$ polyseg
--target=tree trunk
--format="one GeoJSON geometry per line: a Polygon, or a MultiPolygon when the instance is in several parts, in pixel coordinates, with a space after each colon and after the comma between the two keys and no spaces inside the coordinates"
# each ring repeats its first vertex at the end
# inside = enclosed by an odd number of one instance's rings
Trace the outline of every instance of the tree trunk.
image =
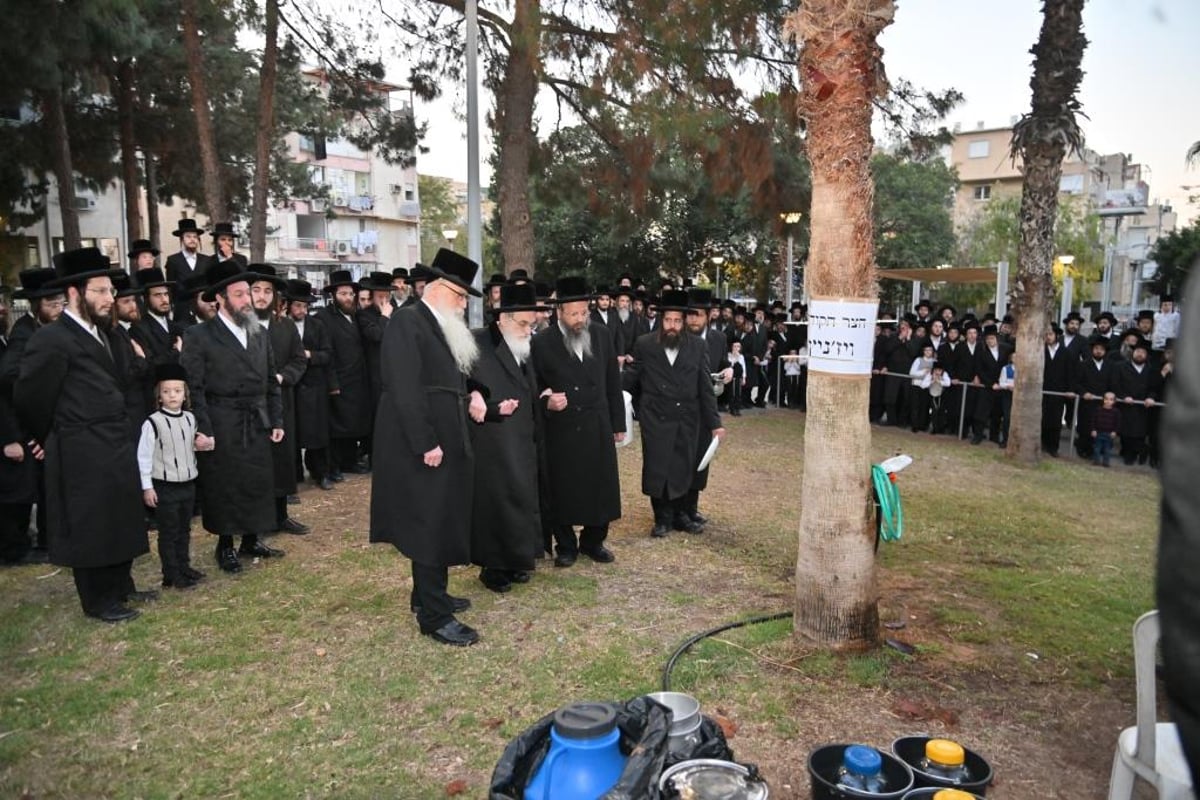
{"type": "MultiPolygon", "coordinates": [[[[73,250],[81,247],[81,236],[79,214],[76,205],[75,182],[69,133],[67,128],[61,88],[56,88],[43,93],[43,107],[51,138],[52,166],[56,181],[61,214],[64,250],[73,250]]],[[[53,243],[49,244],[53,256],[53,243]]]]}
{"type": "Polygon", "coordinates": [[[1042,31],[1032,51],[1035,56],[1031,113],[1014,126],[1013,153],[1021,155],[1024,167],[1023,191],[1019,215],[1020,235],[1017,276],[1010,306],[1016,319],[1015,380],[1010,429],[1006,455],[1013,460],[1030,465],[1036,464],[1040,456],[1044,354],[1044,335],[1050,324],[1054,290],[1052,271],[1054,256],[1054,228],[1058,211],[1058,195],[1063,159],[1069,146],[1077,149],[1082,141],[1074,114],[1078,108],[1076,93],[1082,77],[1081,62],[1087,42],[1081,31],[1084,0],[1045,0],[1042,31]]]}
{"type": "Polygon", "coordinates": [[[230,221],[223,189],[222,172],[216,145],[198,23],[197,0],[181,0],[181,22],[188,77],[199,146],[205,198],[206,210],[213,221],[230,221]]]}
{"type": "Polygon", "coordinates": [[[158,190],[157,167],[154,154],[148,151],[144,151],[145,169],[145,188],[148,223],[148,238],[153,248],[160,249],[161,236],[158,212],[159,205],[158,200],[158,190]]]}
{"type": "Polygon", "coordinates": [[[271,169],[271,152],[275,137],[275,123],[274,102],[276,83],[278,55],[278,0],[266,0],[265,19],[265,39],[260,77],[259,106],[256,133],[256,160],[252,191],[250,226],[250,262],[259,264],[265,260],[268,197],[271,169]]]}
{"type": "Polygon", "coordinates": [[[125,198],[126,226],[127,232],[126,251],[130,249],[133,241],[142,238],[139,197],[139,187],[134,116],[134,90],[135,74],[132,60],[128,59],[121,62],[118,67],[116,82],[122,181],[125,198]]]}
{"type": "Polygon", "coordinates": [[[496,117],[500,138],[498,181],[501,228],[501,248],[506,272],[522,267],[533,274],[535,253],[533,224],[530,206],[528,177],[535,136],[532,126],[533,114],[540,69],[540,0],[516,0],[502,94],[497,98],[496,117]]]}
{"type": "MultiPolygon", "coordinates": [[[[788,23],[800,39],[801,112],[807,125],[807,150],[812,169],[811,237],[807,276],[810,298],[877,303],[872,222],[873,183],[870,173],[872,100],[886,88],[876,38],[890,20],[894,5],[890,0],[808,0],[788,23]]],[[[810,368],[802,486],[802,507],[796,575],[795,636],[844,650],[872,646],[878,639],[877,584],[870,479],[869,374],[835,375],[810,368]]]]}

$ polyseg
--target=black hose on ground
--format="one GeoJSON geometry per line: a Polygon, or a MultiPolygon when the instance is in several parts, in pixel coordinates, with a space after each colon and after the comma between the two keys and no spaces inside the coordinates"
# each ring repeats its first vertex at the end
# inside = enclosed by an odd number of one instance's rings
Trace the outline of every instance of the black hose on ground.
{"type": "Polygon", "coordinates": [[[673,653],[664,667],[662,675],[662,691],[671,691],[671,674],[677,660],[693,646],[704,639],[725,631],[756,624],[792,617],[794,612],[790,611],[750,618],[725,624],[694,635],[685,640],[673,653]]]}

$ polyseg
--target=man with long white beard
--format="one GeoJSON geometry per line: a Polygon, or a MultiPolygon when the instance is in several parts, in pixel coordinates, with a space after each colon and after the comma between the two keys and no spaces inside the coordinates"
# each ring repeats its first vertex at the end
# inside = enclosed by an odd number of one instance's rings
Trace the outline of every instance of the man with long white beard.
{"type": "Polygon", "coordinates": [[[284,439],[282,400],[273,351],[252,305],[251,284],[259,277],[243,270],[235,259],[213,262],[207,269],[203,298],[219,303],[216,317],[186,330],[180,362],[187,374],[192,406],[198,433],[196,441],[203,528],[218,537],[215,555],[219,568],[230,574],[243,570],[238,555],[260,558],[279,557],[285,554],[260,542],[259,536],[275,529],[274,472],[271,445],[284,439]],[[240,534],[241,546],[235,553],[232,539],[240,534]]]}
{"type": "Polygon", "coordinates": [[[632,362],[626,366],[623,376],[624,388],[638,398],[643,450],[642,491],[651,498],[655,519],[651,536],[665,537],[679,517],[681,529],[698,534],[704,528],[688,516],[688,498],[699,457],[699,430],[702,426],[712,432],[709,441],[725,434],[717,410],[707,349],[701,341],[684,330],[684,317],[688,310],[687,291],[669,290],[663,292],[659,307],[662,319],[659,330],[641,337],[635,345],[632,362]]]}
{"type": "Polygon", "coordinates": [[[649,327],[639,315],[633,313],[632,304],[634,296],[634,290],[627,286],[618,286],[614,291],[616,304],[617,320],[621,330],[621,340],[623,344],[623,351],[617,355],[623,364],[631,359],[631,355],[634,344],[639,337],[649,332],[649,327]]]}
{"type": "Polygon", "coordinates": [[[413,583],[411,606],[422,634],[449,646],[469,646],[478,641],[478,632],[456,620],[455,613],[469,609],[469,600],[452,597],[447,590],[448,566],[471,563],[471,515],[475,465],[467,417],[481,424],[487,411],[480,387],[468,378],[480,351],[463,318],[468,295],[482,296],[472,285],[479,265],[443,247],[428,268],[429,279],[418,303],[395,312],[385,331],[381,355],[382,388],[374,436],[374,457],[371,499],[370,541],[390,543],[411,560],[413,583]]]}
{"type": "Polygon", "coordinates": [[[620,491],[615,444],[625,438],[625,414],[617,362],[608,330],[602,324],[589,324],[588,303],[590,297],[582,277],[561,277],[556,283],[557,322],[533,338],[532,357],[539,384],[539,401],[546,403],[544,451],[557,549],[555,567],[572,567],[580,552],[599,563],[610,563],[616,558],[604,544],[610,523],[621,516],[620,491]],[[575,530],[577,525],[584,526],[577,541],[575,530]]]}
{"type": "Polygon", "coordinates": [[[485,424],[471,428],[471,439],[475,452],[475,490],[471,530],[472,561],[481,567],[480,581],[494,592],[508,592],[514,583],[527,583],[542,542],[542,526],[537,482],[529,479],[538,470],[537,423],[534,404],[537,393],[536,380],[530,360],[531,340],[538,313],[549,309],[537,303],[535,287],[530,283],[501,286],[494,323],[473,332],[480,354],[470,376],[490,390],[485,424]]]}
{"type": "Polygon", "coordinates": [[[55,258],[58,276],[53,285],[65,288],[67,305],[60,320],[37,329],[23,352],[13,398],[21,423],[37,445],[31,446],[32,458],[44,454],[50,561],[71,568],[84,614],[111,623],[132,619],[140,613],[126,605],[130,601],[154,599],[154,592],[137,592],[131,574],[132,561],[149,550],[140,494],[136,455],[125,411],[124,381],[130,352],[118,346],[110,331],[115,291],[112,280],[124,271],[112,268],[107,257],[94,247],[64,252],[55,258]]]}

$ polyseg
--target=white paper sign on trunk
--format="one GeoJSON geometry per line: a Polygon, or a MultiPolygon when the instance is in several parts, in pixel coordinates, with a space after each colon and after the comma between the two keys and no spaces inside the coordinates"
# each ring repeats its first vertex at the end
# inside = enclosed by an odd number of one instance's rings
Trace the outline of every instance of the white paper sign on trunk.
{"type": "Polygon", "coordinates": [[[808,311],[808,337],[809,371],[846,375],[867,375],[871,373],[875,335],[875,325],[878,303],[811,298],[808,311]]]}

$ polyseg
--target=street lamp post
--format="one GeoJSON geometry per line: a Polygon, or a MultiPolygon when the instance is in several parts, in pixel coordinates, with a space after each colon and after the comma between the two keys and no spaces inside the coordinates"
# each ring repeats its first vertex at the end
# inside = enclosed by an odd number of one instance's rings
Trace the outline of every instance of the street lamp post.
{"type": "Polygon", "coordinates": [[[716,287],[718,300],[721,298],[721,271],[725,258],[718,255],[711,258],[712,263],[716,266],[716,287]]]}
{"type": "Polygon", "coordinates": [[[448,241],[449,249],[454,250],[454,243],[459,233],[457,229],[451,228],[447,228],[442,231],[443,237],[448,241]]]}
{"type": "Polygon", "coordinates": [[[794,233],[792,226],[800,222],[803,216],[801,212],[785,212],[780,214],[781,219],[788,227],[788,239],[786,273],[785,280],[785,303],[789,310],[792,306],[793,298],[794,245],[794,233]]]}

